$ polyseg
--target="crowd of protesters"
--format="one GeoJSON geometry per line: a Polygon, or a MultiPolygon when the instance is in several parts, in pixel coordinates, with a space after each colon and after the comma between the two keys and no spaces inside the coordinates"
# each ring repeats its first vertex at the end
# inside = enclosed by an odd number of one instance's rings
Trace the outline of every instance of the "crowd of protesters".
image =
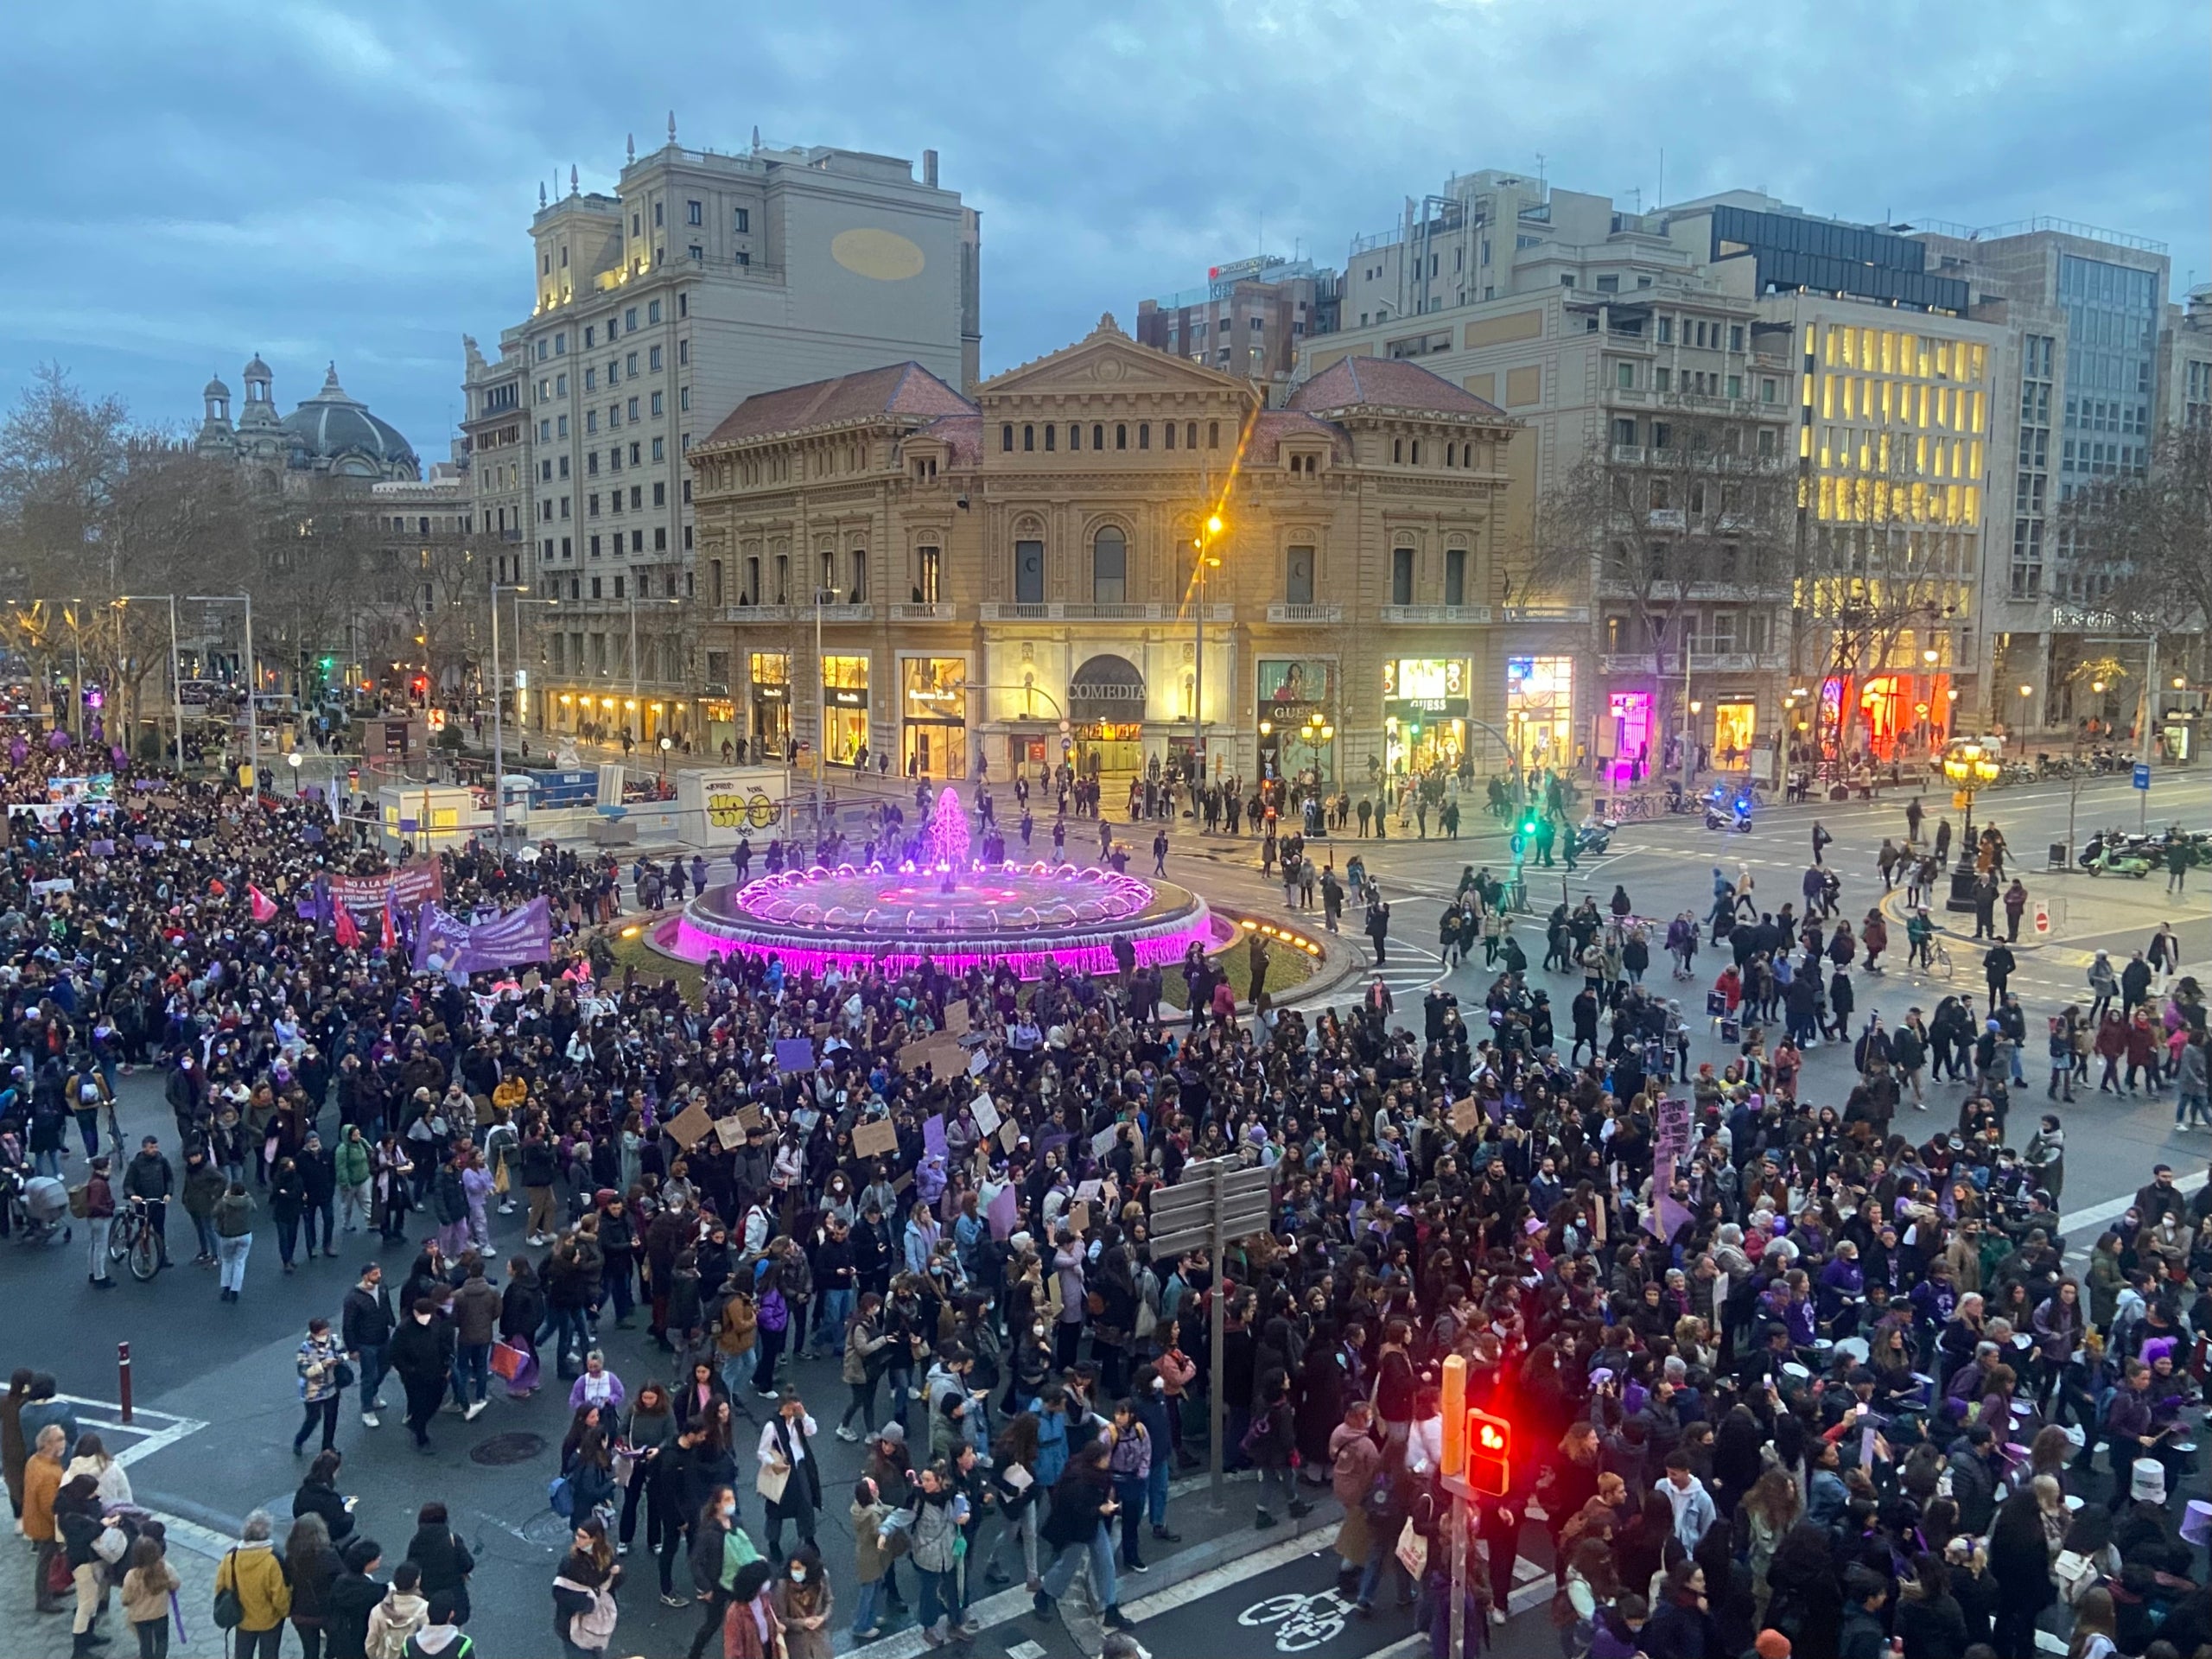
{"type": "MultiPolygon", "coordinates": [[[[1471,1400],[1516,1425],[1513,1490],[1478,1507],[1472,1637],[1506,1616],[1517,1555],[1548,1560],[1565,1654],[1732,1655],[2029,1652],[2038,1624],[2088,1658],[2212,1643],[2194,1437],[2212,1308],[2212,1190],[2185,1193],[2163,1165],[2107,1233],[2069,1242],[2058,1230],[2065,1137],[2052,1114],[2015,1150],[2006,1117],[2020,1084],[1999,1017],[1943,1052],[1956,1127],[1893,1130],[1929,1051],[1834,1014],[1834,938],[1725,893],[1732,1052],[1692,1071],[1682,1011],[1615,961],[1637,923],[1624,910],[1553,918],[1584,982],[1567,1049],[1516,946],[1467,1010],[1439,990],[1402,1021],[1387,1004],[1247,1020],[1219,997],[1178,1020],[1121,978],[914,969],[818,977],[749,956],[706,963],[696,991],[614,966],[604,936],[625,873],[548,847],[531,861],[474,847],[435,855],[448,909],[551,900],[557,940],[547,963],[461,981],[413,969],[404,921],[333,901],[328,878],[387,872],[314,797],[267,799],[121,770],[100,809],[13,814],[0,874],[1,1012],[16,1072],[0,1109],[0,1154],[21,1174],[66,1166],[89,1218],[123,1203],[184,1209],[223,1301],[235,1300],[264,1215],[286,1269],[404,1237],[420,1252],[367,1267],[300,1346],[298,1452],[320,1436],[325,1490],[345,1395],[376,1429],[395,1378],[413,1443],[490,1397],[564,1385],[570,1411],[553,1500],[574,1529],[550,1593],[563,1651],[606,1648],[639,1533],[662,1601],[699,1617],[689,1655],[824,1654],[837,1625],[866,1641],[910,1606],[931,1643],[960,1637],[985,1586],[1023,1580],[1046,1618],[1081,1573],[1104,1624],[1171,1528],[1169,1481],[1203,1440],[1219,1298],[1228,1461],[1256,1470],[1255,1528],[1296,1521],[1332,1486],[1344,1597],[1363,1612],[1395,1593],[1441,1639],[1451,1614],[1438,1402],[1444,1360],[1465,1358],[1471,1400]],[[1271,1225],[1217,1261],[1149,1248],[1149,1205],[1194,1159],[1270,1166],[1271,1225]],[[1861,1046],[1845,1100],[1803,1097],[1796,982],[1826,980],[1827,1036],[1861,1046]],[[176,1131],[124,1153],[101,1128],[120,1071],[158,1068],[176,1131]],[[814,1534],[836,1503],[858,1542],[854,1580],[832,1590],[814,1534]],[[865,1446],[861,1478],[831,1491],[818,1447],[823,1433],[865,1446]],[[847,1398],[809,1403],[795,1363],[831,1357],[847,1398]],[[1786,1010],[1793,1022],[1770,1057],[1752,1017],[1786,1010]],[[608,1351],[641,1320],[647,1372],[608,1351]]],[[[312,1561],[333,1655],[456,1651],[472,1563],[434,1502],[401,1564],[304,1486],[329,1535],[274,1549],[266,1516],[240,1541],[251,1634],[279,1630],[312,1561]]],[[[92,1469],[48,1491],[46,1425],[21,1403],[8,1468],[25,1529],[77,1583],[79,1653],[119,1567],[101,1554],[112,1497],[92,1469]]],[[[2202,1061],[2203,1001],[2193,980],[2161,974],[2149,1014],[2202,1061]]],[[[6,782],[21,802],[79,758],[17,759],[6,782]]],[[[641,887],[726,878],[697,864],[627,873],[641,887]]]]}

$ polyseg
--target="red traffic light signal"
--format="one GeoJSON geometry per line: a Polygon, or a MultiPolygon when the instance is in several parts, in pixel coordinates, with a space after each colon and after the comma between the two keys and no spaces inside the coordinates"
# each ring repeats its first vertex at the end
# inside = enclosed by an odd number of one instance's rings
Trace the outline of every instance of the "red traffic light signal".
{"type": "Polygon", "coordinates": [[[1466,1413],[1466,1480],[1477,1493],[1490,1497],[1504,1497],[1510,1488],[1511,1426],[1504,1420],[1471,1408],[1466,1413]]]}

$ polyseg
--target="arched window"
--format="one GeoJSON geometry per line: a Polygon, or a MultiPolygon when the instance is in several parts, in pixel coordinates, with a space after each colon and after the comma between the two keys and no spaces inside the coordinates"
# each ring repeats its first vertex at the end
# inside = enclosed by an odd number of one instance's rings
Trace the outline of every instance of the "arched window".
{"type": "Polygon", "coordinates": [[[1128,429],[1125,423],[1117,423],[1115,429],[1115,447],[1116,450],[1126,450],[1128,447],[1128,429]]]}
{"type": "Polygon", "coordinates": [[[1151,429],[1149,423],[1140,423],[1138,428],[1138,449],[1146,450],[1150,449],[1151,429]]]}
{"type": "Polygon", "coordinates": [[[1011,452],[1014,448],[1014,428],[1011,423],[1002,424],[1001,434],[1001,448],[1003,452],[1011,452]]]}
{"type": "Polygon", "coordinates": [[[1095,423],[1092,427],[1091,446],[1094,450],[1103,450],[1105,447],[1104,437],[1104,429],[1103,423],[1095,423]]]}
{"type": "Polygon", "coordinates": [[[1055,451],[1057,438],[1057,425],[1048,423],[1044,429],[1044,446],[1046,452],[1055,451]]]}
{"type": "Polygon", "coordinates": [[[1166,422],[1163,426],[1165,448],[1172,451],[1177,448],[1177,427],[1173,422],[1166,422]]]}
{"type": "Polygon", "coordinates": [[[1033,425],[1025,424],[1022,429],[1022,448],[1025,452],[1035,450],[1035,433],[1033,425]]]}
{"type": "Polygon", "coordinates": [[[1080,451],[1082,448],[1082,428],[1080,423],[1071,423],[1070,429],[1069,447],[1071,451],[1080,451]]]}
{"type": "Polygon", "coordinates": [[[1185,433],[1185,448],[1193,450],[1198,448],[1198,424],[1195,421],[1186,422],[1185,433]]]}
{"type": "Polygon", "coordinates": [[[1208,423],[1207,448],[1211,449],[1217,449],[1220,446],[1220,422],[1213,421],[1208,423]]]}
{"type": "Polygon", "coordinates": [[[1127,556],[1126,539],[1122,529],[1107,525],[1095,534],[1093,546],[1093,601],[1099,605],[1119,605],[1125,601],[1127,556]]]}

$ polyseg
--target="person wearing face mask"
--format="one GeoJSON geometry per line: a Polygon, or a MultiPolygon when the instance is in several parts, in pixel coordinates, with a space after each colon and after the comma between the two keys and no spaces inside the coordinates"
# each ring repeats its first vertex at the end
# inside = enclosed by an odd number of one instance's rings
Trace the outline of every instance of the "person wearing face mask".
{"type": "Polygon", "coordinates": [[[784,1577],[771,1582],[770,1604],[783,1626],[786,1659],[831,1659],[833,1642],[830,1625],[835,1611],[835,1600],[817,1550],[810,1543],[802,1545],[791,1554],[784,1577]]]}
{"type": "Polygon", "coordinates": [[[721,1632],[725,1611],[731,1604],[733,1586],[742,1568],[760,1558],[736,1520],[737,1506],[734,1491],[728,1485],[714,1486],[695,1523],[689,1558],[696,1599],[702,1619],[688,1648],[687,1659],[700,1659],[709,1639],[721,1632]]]}

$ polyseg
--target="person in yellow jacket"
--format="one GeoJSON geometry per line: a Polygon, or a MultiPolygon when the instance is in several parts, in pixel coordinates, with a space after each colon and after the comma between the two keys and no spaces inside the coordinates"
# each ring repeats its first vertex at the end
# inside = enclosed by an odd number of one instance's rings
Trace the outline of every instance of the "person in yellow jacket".
{"type": "Polygon", "coordinates": [[[290,1589],[272,1545],[273,1522],[266,1511],[256,1510],[245,1519],[239,1544],[226,1554],[218,1569],[214,1589],[219,1599],[226,1591],[235,1591],[243,1611],[232,1650],[235,1659],[278,1659],[283,1625],[291,1610],[290,1589]]]}

